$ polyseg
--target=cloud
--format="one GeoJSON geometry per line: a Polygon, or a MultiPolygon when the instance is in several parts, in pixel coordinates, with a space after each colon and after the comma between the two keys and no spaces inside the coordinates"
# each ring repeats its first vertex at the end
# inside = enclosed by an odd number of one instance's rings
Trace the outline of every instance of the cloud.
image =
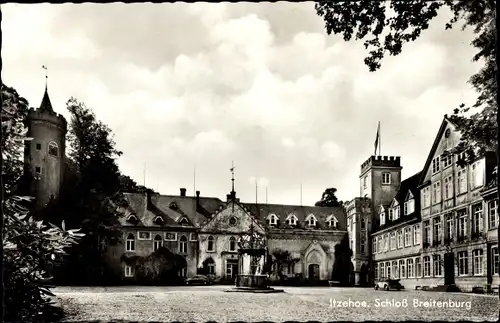
{"type": "MultiPolygon", "coordinates": [[[[154,187],[160,185],[162,193],[177,194],[179,187],[195,187],[205,195],[223,198],[231,188],[231,160],[236,164],[236,187],[241,200],[255,200],[255,179],[260,187],[268,186],[269,202],[299,204],[301,183],[303,204],[314,204],[326,187],[337,187],[339,199],[348,200],[359,194],[359,165],[372,154],[377,122],[382,121],[382,153],[402,156],[405,177],[412,175],[422,167],[442,117],[462,102],[473,102],[475,95],[465,81],[478,69],[478,64],[469,62],[474,52],[470,45],[472,31],[444,30],[445,15],[438,17],[417,42],[407,45],[400,56],[384,58],[382,70],[371,74],[362,61],[368,55],[360,42],[344,42],[340,36],[326,36],[323,20],[316,15],[313,2],[283,3],[225,3],[125,4],[3,5],[3,81],[13,86],[35,106],[41,102],[45,78],[41,65],[49,66],[49,90],[54,109],[67,115],[63,105],[71,95],[91,106],[99,118],[114,130],[117,147],[125,153],[119,160],[121,170],[142,183],[145,163],[147,167],[146,181],[154,187]]],[[[258,200],[264,200],[264,189],[259,189],[258,200]]]]}

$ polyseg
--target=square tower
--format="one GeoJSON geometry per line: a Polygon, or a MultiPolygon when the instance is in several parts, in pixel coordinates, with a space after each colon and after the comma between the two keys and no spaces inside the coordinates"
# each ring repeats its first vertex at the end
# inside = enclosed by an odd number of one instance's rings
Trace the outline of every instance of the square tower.
{"type": "Polygon", "coordinates": [[[374,210],[381,204],[385,205],[390,203],[395,196],[399,189],[401,184],[401,170],[402,170],[400,157],[388,156],[372,156],[361,165],[360,180],[360,196],[371,199],[372,205],[372,210],[374,210]]]}

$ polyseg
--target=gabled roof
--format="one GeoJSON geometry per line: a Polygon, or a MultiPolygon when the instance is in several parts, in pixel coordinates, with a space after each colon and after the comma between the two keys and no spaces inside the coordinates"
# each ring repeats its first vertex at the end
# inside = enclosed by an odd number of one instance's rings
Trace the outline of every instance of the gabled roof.
{"type": "Polygon", "coordinates": [[[425,163],[424,168],[423,168],[421,173],[422,177],[420,179],[419,177],[418,186],[419,186],[424,184],[425,176],[426,173],[431,164],[433,157],[441,139],[448,125],[450,124],[456,127],[456,125],[445,115],[439,129],[432,146],[425,163]]]}

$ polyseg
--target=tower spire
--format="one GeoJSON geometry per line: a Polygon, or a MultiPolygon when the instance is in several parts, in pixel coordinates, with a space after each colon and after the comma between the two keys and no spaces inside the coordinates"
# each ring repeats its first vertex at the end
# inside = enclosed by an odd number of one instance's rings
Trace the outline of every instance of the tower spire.
{"type": "Polygon", "coordinates": [[[232,184],[232,190],[230,194],[231,194],[232,204],[232,211],[234,212],[235,195],[234,184],[235,179],[234,176],[234,169],[235,169],[234,165],[234,161],[232,161],[232,166],[230,170],[232,174],[232,180],[231,178],[232,184]]]}
{"type": "Polygon", "coordinates": [[[53,114],[54,112],[51,104],[50,99],[48,95],[48,87],[47,89],[48,80],[47,67],[44,65],[42,65],[42,67],[45,71],[46,84],[45,89],[44,95],[40,106],[40,111],[43,112],[48,112],[53,114]]]}

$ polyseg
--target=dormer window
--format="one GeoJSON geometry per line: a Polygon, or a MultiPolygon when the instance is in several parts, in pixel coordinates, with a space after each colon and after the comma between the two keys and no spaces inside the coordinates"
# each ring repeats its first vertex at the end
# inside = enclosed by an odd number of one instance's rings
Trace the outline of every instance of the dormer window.
{"type": "Polygon", "coordinates": [[[184,217],[180,219],[179,224],[184,226],[185,225],[189,225],[189,222],[186,217],[184,217]]]}
{"type": "Polygon", "coordinates": [[[137,223],[138,221],[138,219],[136,215],[134,214],[132,214],[128,216],[127,221],[128,222],[133,223],[137,223]]]}
{"type": "Polygon", "coordinates": [[[294,214],[290,214],[286,221],[286,222],[288,225],[293,226],[297,225],[298,220],[296,216],[294,214]]]}
{"type": "Polygon", "coordinates": [[[169,205],[169,208],[175,210],[179,209],[178,208],[177,204],[175,202],[171,202],[169,205]]]}
{"type": "Polygon", "coordinates": [[[385,225],[386,219],[385,212],[382,212],[380,215],[380,224],[381,226],[385,225]]]}
{"type": "Polygon", "coordinates": [[[393,219],[394,215],[394,210],[391,208],[389,208],[388,213],[388,220],[391,221],[393,219]]]}
{"type": "Polygon", "coordinates": [[[268,216],[267,223],[270,225],[277,225],[278,220],[279,220],[277,216],[275,214],[271,214],[268,216]]]}
{"type": "Polygon", "coordinates": [[[309,215],[306,220],[307,225],[310,226],[316,226],[317,220],[313,214],[309,214],[309,215]]]}
{"type": "Polygon", "coordinates": [[[391,220],[395,220],[399,219],[400,215],[400,208],[399,204],[395,206],[394,205],[393,211],[394,209],[393,214],[393,219],[391,220]]]}
{"type": "Polygon", "coordinates": [[[332,215],[328,217],[326,222],[328,226],[328,227],[333,228],[337,228],[338,226],[338,220],[335,218],[336,217],[332,215]]]}
{"type": "Polygon", "coordinates": [[[163,225],[165,223],[163,218],[160,216],[156,216],[153,221],[153,223],[157,224],[158,225],[163,225]]]}

